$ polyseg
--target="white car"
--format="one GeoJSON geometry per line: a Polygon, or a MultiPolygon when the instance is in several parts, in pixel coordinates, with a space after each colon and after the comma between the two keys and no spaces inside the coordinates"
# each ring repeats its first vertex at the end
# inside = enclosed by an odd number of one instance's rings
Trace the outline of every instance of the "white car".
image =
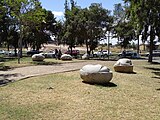
{"type": "MultiPolygon", "coordinates": [[[[15,56],[15,51],[8,51],[8,56],[15,56]]],[[[18,54],[17,50],[16,53],[18,54]]]]}
{"type": "Polygon", "coordinates": [[[108,51],[106,50],[102,50],[104,51],[97,51],[93,53],[93,56],[96,57],[108,57],[106,56],[111,55],[111,50],[108,55],[108,51]]]}
{"type": "Polygon", "coordinates": [[[6,53],[6,51],[2,50],[0,50],[0,54],[5,55],[6,53]]]}
{"type": "MultiPolygon", "coordinates": [[[[104,50],[102,51],[104,55],[108,55],[108,50],[104,50]]],[[[109,51],[109,55],[111,55],[111,51],[109,51]]]]}
{"type": "Polygon", "coordinates": [[[54,51],[50,51],[46,53],[39,53],[44,56],[46,57],[44,58],[55,58],[55,52],[54,51]]]}
{"type": "Polygon", "coordinates": [[[15,52],[14,51],[10,51],[0,50],[0,54],[2,55],[9,56],[14,56],[15,54],[15,52]]]}

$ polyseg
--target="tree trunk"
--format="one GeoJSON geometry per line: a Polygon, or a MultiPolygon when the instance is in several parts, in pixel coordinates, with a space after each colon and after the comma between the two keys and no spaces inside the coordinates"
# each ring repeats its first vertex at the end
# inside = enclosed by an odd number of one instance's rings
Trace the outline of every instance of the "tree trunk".
{"type": "Polygon", "coordinates": [[[151,25],[150,36],[150,46],[149,55],[148,62],[152,62],[153,56],[153,44],[154,38],[153,27],[151,25]]]}
{"type": "Polygon", "coordinates": [[[137,52],[139,55],[139,36],[136,38],[138,39],[137,48],[137,52]]]}
{"type": "Polygon", "coordinates": [[[88,41],[87,39],[86,42],[87,54],[89,53],[88,41]]]}
{"type": "Polygon", "coordinates": [[[7,45],[7,49],[9,52],[9,42],[7,45]]]}
{"type": "Polygon", "coordinates": [[[20,26],[20,37],[18,41],[18,64],[20,64],[20,59],[22,56],[22,45],[23,31],[21,24],[20,26]]]}
{"type": "Polygon", "coordinates": [[[18,48],[14,47],[14,56],[17,56],[17,49],[18,48]]]}
{"type": "Polygon", "coordinates": [[[72,48],[72,44],[70,48],[71,50],[71,57],[73,55],[72,48]]]}

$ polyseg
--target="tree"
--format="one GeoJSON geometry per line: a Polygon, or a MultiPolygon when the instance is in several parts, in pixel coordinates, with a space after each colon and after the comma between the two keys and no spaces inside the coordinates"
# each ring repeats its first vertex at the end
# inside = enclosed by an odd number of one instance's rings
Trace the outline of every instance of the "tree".
{"type": "Polygon", "coordinates": [[[65,31],[64,28],[64,23],[61,21],[57,21],[56,25],[55,26],[55,39],[57,43],[58,44],[62,44],[63,42],[63,36],[65,31]]]}
{"type": "Polygon", "coordinates": [[[124,21],[125,19],[125,14],[126,16],[125,12],[126,13],[124,8],[121,3],[117,3],[119,4],[115,4],[114,7],[113,13],[114,17],[114,22],[117,23],[121,21],[124,21]]]}
{"type": "Polygon", "coordinates": [[[116,37],[119,37],[119,41],[118,41],[122,48],[126,49],[127,46],[130,42],[131,41],[135,38],[134,35],[135,37],[135,32],[133,26],[132,27],[132,22],[120,22],[114,27],[116,28],[114,28],[116,33],[116,37]]]}
{"type": "Polygon", "coordinates": [[[1,1],[0,2],[0,11],[1,9],[0,14],[0,41],[2,45],[2,41],[3,42],[7,40],[7,37],[9,29],[10,20],[7,14],[8,14],[8,9],[5,5],[3,0],[1,1]]]}
{"type": "Polygon", "coordinates": [[[104,36],[105,38],[106,31],[104,31],[104,29],[105,27],[108,31],[109,29],[110,24],[112,21],[112,17],[110,15],[110,11],[103,8],[101,4],[96,3],[92,3],[90,7],[89,5],[89,8],[85,8],[80,11],[78,24],[79,34],[81,39],[80,43],[85,43],[87,48],[87,53],[88,53],[96,48],[98,44],[98,40],[99,42],[104,36]],[[84,40],[84,42],[81,41],[84,40]]]}
{"type": "Polygon", "coordinates": [[[101,40],[101,39],[107,37],[105,36],[106,32],[106,31],[110,31],[111,29],[111,25],[113,21],[112,17],[110,15],[110,11],[102,7],[102,4],[94,3],[92,3],[90,7],[89,5],[89,20],[91,24],[88,26],[90,26],[89,31],[89,42],[90,50],[94,50],[92,49],[91,49],[94,44],[101,40]],[[105,31],[104,29],[105,27],[105,31]]]}
{"type": "Polygon", "coordinates": [[[19,38],[19,32],[17,31],[15,27],[14,27],[10,29],[8,34],[7,41],[8,39],[8,44],[13,46],[14,48],[14,52],[15,54],[13,55],[17,56],[18,40],[19,38]]]}
{"type": "Polygon", "coordinates": [[[18,27],[20,32],[20,36],[18,42],[19,51],[18,58],[18,63],[20,63],[20,57],[22,57],[22,42],[24,35],[26,29],[27,31],[28,26],[33,26],[37,27],[35,26],[39,24],[44,20],[44,13],[40,4],[39,0],[16,0],[12,1],[10,0],[6,0],[5,3],[10,9],[9,8],[10,12],[10,16],[11,16],[16,19],[18,24],[17,23],[17,27],[18,27]]]}
{"type": "Polygon", "coordinates": [[[153,46],[155,37],[158,36],[159,39],[160,35],[160,27],[159,29],[160,21],[160,1],[158,0],[138,0],[140,1],[134,0],[123,0],[127,3],[128,2],[130,6],[129,9],[128,13],[131,18],[134,22],[134,24],[133,24],[137,31],[140,31],[139,34],[142,34],[142,38],[145,40],[147,40],[148,36],[150,39],[150,49],[149,53],[150,53],[149,57],[148,62],[152,62],[153,46]]]}
{"type": "Polygon", "coordinates": [[[66,20],[64,24],[64,32],[63,41],[68,45],[69,45],[70,50],[71,48],[71,56],[72,54],[72,48],[75,47],[76,40],[77,38],[77,34],[76,36],[77,32],[77,27],[78,21],[77,16],[79,12],[79,8],[77,7],[75,2],[73,0],[69,1],[71,2],[71,8],[69,8],[68,3],[68,1],[66,0],[65,7],[65,16],[66,20]]]}
{"type": "Polygon", "coordinates": [[[132,27],[132,23],[131,19],[127,18],[127,15],[126,14],[128,9],[128,5],[126,3],[125,6],[121,6],[123,5],[120,3],[119,4],[115,4],[114,13],[114,32],[117,34],[113,37],[118,37],[118,42],[121,46],[122,48],[126,49],[126,47],[130,44],[130,40],[131,42],[134,38],[135,40],[135,31],[133,25],[132,27]]]}
{"type": "Polygon", "coordinates": [[[106,31],[104,31],[104,28],[107,28],[108,31],[109,27],[109,26],[112,20],[112,18],[110,15],[110,11],[103,8],[101,4],[95,3],[93,3],[87,8],[82,9],[81,7],[77,6],[75,2],[72,0],[70,1],[71,5],[71,7],[68,6],[68,4],[67,0],[66,0],[65,5],[65,17],[66,19],[64,23],[64,34],[63,39],[67,45],[68,44],[71,48],[71,52],[73,46],[74,48],[75,44],[86,44],[87,52],[88,53],[96,48],[98,44],[98,41],[100,41],[102,37],[105,37],[106,31]]]}
{"type": "Polygon", "coordinates": [[[55,35],[56,33],[56,29],[55,31],[56,27],[55,29],[56,22],[55,18],[51,11],[46,11],[48,10],[43,9],[44,15],[44,20],[40,22],[40,23],[35,26],[35,25],[30,26],[27,30],[28,31],[26,35],[25,36],[25,42],[27,47],[27,44],[33,48],[34,49],[38,50],[40,49],[42,44],[47,43],[50,38],[51,35],[55,35]]]}

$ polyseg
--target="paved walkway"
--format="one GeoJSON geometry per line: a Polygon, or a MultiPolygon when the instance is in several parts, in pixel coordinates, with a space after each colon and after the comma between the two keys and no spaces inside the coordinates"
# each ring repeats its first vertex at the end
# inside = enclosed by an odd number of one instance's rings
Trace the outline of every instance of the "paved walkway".
{"type": "Polygon", "coordinates": [[[73,71],[81,69],[84,65],[89,64],[102,64],[102,65],[106,63],[107,62],[110,64],[114,64],[115,62],[116,61],[94,61],[90,60],[85,62],[83,60],[83,62],[67,63],[52,65],[45,65],[31,66],[16,68],[11,70],[5,71],[0,71],[0,80],[6,80],[13,81],[23,79],[30,77],[36,76],[49,74],[56,73],[64,72],[73,71]]]}

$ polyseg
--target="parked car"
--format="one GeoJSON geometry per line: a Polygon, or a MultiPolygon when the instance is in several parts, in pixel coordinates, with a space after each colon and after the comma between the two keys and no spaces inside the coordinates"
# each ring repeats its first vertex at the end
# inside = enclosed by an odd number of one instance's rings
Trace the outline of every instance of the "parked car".
{"type": "MultiPolygon", "coordinates": [[[[108,51],[106,50],[102,50],[104,51],[97,51],[93,53],[93,56],[96,57],[107,57],[108,55],[108,51]]],[[[111,55],[111,51],[110,50],[109,55],[111,55]]]]}
{"type": "Polygon", "coordinates": [[[0,54],[2,55],[9,56],[15,56],[15,51],[10,51],[0,50],[0,54]]]}
{"type": "Polygon", "coordinates": [[[137,52],[131,51],[125,51],[125,54],[124,51],[120,53],[119,52],[118,56],[124,58],[135,58],[133,59],[138,58],[140,58],[140,56],[137,52]]]}
{"type": "MultiPolygon", "coordinates": [[[[78,57],[76,56],[80,54],[80,51],[78,50],[72,50],[72,56],[78,57]]],[[[71,50],[69,50],[63,53],[67,54],[70,54],[71,56],[71,50]]]]}
{"type": "MultiPolygon", "coordinates": [[[[8,56],[15,56],[15,51],[8,51],[8,56]]],[[[17,52],[16,50],[17,54],[19,53],[17,52]]]]}
{"type": "Polygon", "coordinates": [[[44,56],[46,57],[44,58],[55,58],[55,51],[51,51],[44,53],[39,53],[42,54],[44,56]]]}
{"type": "Polygon", "coordinates": [[[26,53],[28,54],[26,55],[31,56],[35,54],[38,54],[44,51],[32,50],[31,50],[26,53]]]}
{"type": "MultiPolygon", "coordinates": [[[[152,56],[155,57],[160,57],[160,50],[153,50],[153,52],[152,56]]],[[[148,53],[146,53],[147,58],[150,54],[148,53]]]]}
{"type": "Polygon", "coordinates": [[[109,55],[111,55],[111,51],[109,51],[109,54],[108,54],[108,50],[104,50],[102,51],[104,55],[109,55]]]}
{"type": "Polygon", "coordinates": [[[7,52],[3,50],[0,50],[0,54],[4,55],[8,53],[7,52]]]}

